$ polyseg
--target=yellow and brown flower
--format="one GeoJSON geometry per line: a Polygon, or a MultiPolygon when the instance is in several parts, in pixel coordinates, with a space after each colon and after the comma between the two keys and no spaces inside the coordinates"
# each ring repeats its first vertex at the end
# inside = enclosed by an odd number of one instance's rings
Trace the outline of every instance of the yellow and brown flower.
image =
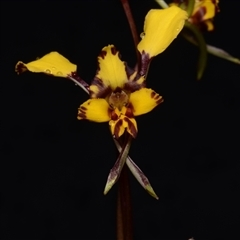
{"type": "MultiPolygon", "coordinates": [[[[220,11],[218,6],[219,0],[195,0],[194,8],[192,13],[188,20],[192,23],[196,25],[201,29],[204,30],[211,31],[214,29],[213,20],[214,16],[215,18],[216,13],[220,11]]],[[[187,0],[175,0],[174,3],[175,4],[187,4],[187,0]]]]}
{"type": "Polygon", "coordinates": [[[213,19],[218,11],[219,13],[219,9],[218,5],[219,1],[217,0],[196,0],[195,3],[194,9],[192,15],[189,19],[190,22],[199,26],[200,28],[205,29],[208,31],[212,31],[214,29],[213,20],[213,19]]]}
{"type": "Polygon", "coordinates": [[[78,120],[85,119],[97,122],[109,122],[111,132],[114,137],[118,138],[126,131],[135,138],[137,134],[137,125],[135,117],[149,112],[155,107],[163,101],[163,98],[153,90],[145,87],[145,77],[141,75],[136,71],[130,70],[126,63],[120,60],[119,53],[113,45],[110,45],[103,48],[98,58],[99,68],[90,86],[90,99],[83,103],[78,110],[78,120]]]}
{"type": "Polygon", "coordinates": [[[187,18],[187,12],[178,7],[174,6],[163,10],[150,10],[145,19],[144,28],[144,35],[137,48],[141,56],[141,60],[138,67],[134,70],[130,69],[125,62],[120,60],[119,53],[113,45],[109,45],[103,48],[98,58],[99,68],[90,86],[78,76],[76,71],[77,66],[57,52],[52,52],[46,55],[41,58],[26,64],[22,62],[18,62],[15,68],[16,72],[20,73],[28,70],[32,72],[40,72],[58,77],[64,77],[71,80],[85,91],[90,94],[90,98],[78,107],[78,120],[85,119],[97,122],[109,122],[110,130],[115,139],[114,140],[120,153],[116,162],[111,170],[105,187],[104,194],[109,191],[120,175],[125,162],[137,180],[153,197],[158,198],[146,177],[137,165],[128,157],[128,153],[132,137],[136,137],[138,131],[135,117],[149,112],[159,104],[163,102],[163,98],[153,90],[145,87],[145,79],[147,74],[151,59],[165,50],[170,44],[182,29],[187,18]],[[122,136],[125,131],[128,131],[126,144],[120,144],[118,138],[122,136]]]}

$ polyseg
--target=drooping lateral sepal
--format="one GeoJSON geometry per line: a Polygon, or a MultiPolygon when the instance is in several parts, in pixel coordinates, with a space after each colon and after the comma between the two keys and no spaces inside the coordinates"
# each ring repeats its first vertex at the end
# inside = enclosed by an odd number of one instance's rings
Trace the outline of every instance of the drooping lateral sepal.
{"type": "Polygon", "coordinates": [[[88,100],[79,106],[78,110],[77,120],[85,119],[96,122],[106,122],[110,120],[109,107],[109,106],[106,100],[104,99],[90,99],[88,100]]]}
{"type": "MultiPolygon", "coordinates": [[[[150,195],[156,199],[158,199],[158,197],[152,187],[148,179],[138,166],[134,163],[132,159],[128,156],[126,162],[127,165],[130,170],[136,179],[140,184],[150,195]]],[[[118,140],[114,139],[115,144],[119,152],[123,151],[122,150],[122,148],[119,143],[118,140]]]]}
{"type": "Polygon", "coordinates": [[[117,181],[121,173],[123,167],[125,163],[131,146],[131,142],[132,138],[131,135],[127,134],[128,135],[127,138],[126,142],[120,153],[118,158],[113,167],[110,171],[109,175],[108,176],[107,182],[105,186],[104,193],[106,195],[112,187],[117,181]]]}

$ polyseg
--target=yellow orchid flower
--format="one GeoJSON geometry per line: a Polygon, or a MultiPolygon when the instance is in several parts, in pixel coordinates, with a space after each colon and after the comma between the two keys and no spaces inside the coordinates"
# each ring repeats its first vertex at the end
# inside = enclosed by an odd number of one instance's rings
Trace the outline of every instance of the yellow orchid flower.
{"type": "Polygon", "coordinates": [[[109,122],[109,127],[120,154],[108,177],[107,183],[105,187],[104,194],[108,192],[118,179],[125,162],[137,180],[153,197],[158,198],[145,175],[143,173],[128,155],[131,139],[136,137],[138,131],[135,117],[150,112],[158,105],[163,102],[163,98],[153,90],[145,87],[145,81],[151,58],[164,51],[176,37],[181,30],[187,17],[187,12],[175,6],[168,9],[162,10],[150,10],[146,17],[144,28],[145,36],[140,42],[137,47],[141,57],[141,61],[135,71],[130,69],[125,62],[120,60],[119,53],[113,45],[109,45],[103,48],[98,58],[99,68],[90,86],[79,77],[76,72],[77,67],[64,57],[56,52],[52,52],[37,60],[26,64],[22,62],[18,62],[15,68],[16,72],[20,73],[28,70],[32,72],[41,72],[55,76],[68,78],[73,81],[82,88],[90,95],[90,99],[81,104],[78,110],[77,118],[80,120],[84,119],[97,122],[109,122]],[[123,145],[119,138],[123,135],[126,130],[127,141],[123,145]]]}
{"type": "Polygon", "coordinates": [[[148,54],[150,58],[155,56],[159,54],[164,51],[177,36],[182,29],[187,18],[187,12],[176,6],[172,6],[166,9],[154,9],[149,11],[145,18],[143,37],[139,43],[137,47],[141,55],[144,52],[148,54]]]}
{"type": "MultiPolygon", "coordinates": [[[[206,29],[207,31],[211,31],[214,29],[213,20],[213,19],[218,11],[219,13],[219,8],[218,6],[219,0],[195,0],[193,11],[191,15],[188,20],[192,23],[196,25],[201,29],[206,29]]],[[[186,4],[186,0],[182,1],[183,0],[175,0],[173,4],[171,5],[186,4]]]]}
{"type": "Polygon", "coordinates": [[[120,60],[119,53],[113,45],[109,45],[103,48],[98,58],[99,65],[99,69],[89,88],[90,90],[90,99],[83,103],[78,110],[78,120],[85,119],[97,122],[109,122],[111,133],[117,139],[126,131],[135,138],[137,134],[137,124],[134,116],[136,116],[150,112],[154,108],[163,101],[161,96],[151,89],[144,87],[145,77],[140,75],[135,71],[129,72],[126,63],[120,60]]]}
{"type": "Polygon", "coordinates": [[[195,0],[194,10],[193,11],[192,15],[189,19],[190,22],[197,25],[201,28],[203,28],[205,27],[207,31],[211,31],[214,29],[213,20],[216,14],[219,10],[218,6],[219,0],[195,0]]]}

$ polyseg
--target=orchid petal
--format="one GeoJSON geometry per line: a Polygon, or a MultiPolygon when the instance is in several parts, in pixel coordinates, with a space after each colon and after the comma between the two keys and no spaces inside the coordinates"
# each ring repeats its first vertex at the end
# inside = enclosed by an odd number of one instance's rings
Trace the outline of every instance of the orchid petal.
{"type": "Polygon", "coordinates": [[[121,173],[123,167],[125,163],[130,149],[131,143],[132,138],[130,134],[125,145],[122,149],[116,162],[115,163],[108,176],[107,182],[105,186],[104,193],[106,195],[112,187],[117,181],[121,173]]]}
{"type": "MultiPolygon", "coordinates": [[[[138,166],[134,163],[132,159],[128,156],[126,162],[127,165],[130,170],[136,179],[145,190],[152,196],[157,199],[158,199],[158,197],[154,191],[148,179],[138,166]]],[[[114,139],[115,144],[119,152],[121,152],[122,148],[118,142],[118,141],[114,139]]]]}
{"type": "Polygon", "coordinates": [[[108,112],[109,106],[106,100],[104,99],[90,99],[85,102],[79,107],[78,112],[77,118],[78,120],[85,119],[96,122],[106,122],[110,120],[111,119],[109,114],[108,112]]]}
{"type": "Polygon", "coordinates": [[[37,60],[30,62],[26,64],[20,61],[16,64],[15,69],[15,70],[18,74],[28,70],[32,72],[37,72],[37,73],[41,72],[46,74],[51,75],[58,77],[67,77],[73,73],[71,72],[76,72],[77,66],[74,64],[57,52],[50,52],[50,53],[37,60]]]}
{"type": "Polygon", "coordinates": [[[134,138],[136,138],[137,132],[137,123],[135,119],[134,118],[130,118],[122,114],[120,114],[118,119],[116,120],[111,120],[109,123],[110,127],[110,131],[111,131],[113,136],[117,139],[125,132],[125,128],[129,134],[134,138]]]}
{"type": "Polygon", "coordinates": [[[164,51],[177,36],[182,29],[187,18],[187,12],[176,6],[171,6],[170,8],[157,10],[155,9],[149,11],[145,18],[144,29],[144,35],[137,47],[141,54],[149,54],[149,58],[153,57],[159,54],[164,51]]]}
{"type": "Polygon", "coordinates": [[[98,58],[99,65],[99,69],[90,87],[90,91],[92,99],[93,98],[101,97],[105,97],[104,95],[107,89],[114,91],[118,88],[123,88],[124,84],[126,83],[128,79],[126,71],[126,67],[124,62],[120,60],[119,55],[119,53],[113,45],[109,45],[105,47],[104,47],[101,52],[98,58]]]}
{"type": "Polygon", "coordinates": [[[216,12],[216,8],[218,4],[218,1],[204,0],[202,1],[195,1],[195,4],[194,9],[192,15],[193,19],[195,17],[199,19],[199,21],[204,21],[210,19],[211,19],[215,16],[216,12]]]}
{"type": "Polygon", "coordinates": [[[134,117],[135,116],[136,116],[144,114],[149,112],[159,104],[163,102],[163,100],[162,96],[161,96],[151,89],[145,88],[143,88],[139,90],[134,92],[130,95],[130,104],[132,104],[134,117]]]}

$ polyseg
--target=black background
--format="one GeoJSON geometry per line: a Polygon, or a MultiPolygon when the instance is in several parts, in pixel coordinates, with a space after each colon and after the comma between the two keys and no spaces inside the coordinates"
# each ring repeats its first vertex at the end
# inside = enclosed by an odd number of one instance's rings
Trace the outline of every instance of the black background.
{"type": "MultiPolygon", "coordinates": [[[[131,66],[135,65],[135,52],[130,30],[121,4],[119,0],[105,1],[91,0],[87,1],[1,1],[1,158],[0,162],[1,190],[1,224],[0,238],[5,239],[115,239],[116,185],[106,196],[102,194],[107,176],[117,157],[117,153],[106,122],[101,124],[76,120],[77,107],[89,97],[70,81],[41,74],[25,73],[19,76],[14,71],[14,67],[18,60],[29,62],[51,51],[57,51],[78,65],[78,74],[89,83],[95,74],[98,54],[103,47],[113,43],[121,53],[123,59],[131,66]]],[[[134,239],[186,239],[193,237],[198,240],[203,239],[235,239],[239,238],[240,166],[239,162],[240,78],[240,66],[209,55],[207,68],[201,81],[195,81],[198,49],[179,36],[166,51],[152,61],[147,81],[149,86],[164,97],[165,102],[148,114],[137,117],[139,133],[131,148],[130,155],[148,177],[160,199],[156,201],[146,193],[132,176],[130,177],[133,204],[134,224],[134,239]]],[[[215,32],[205,34],[206,41],[210,44],[219,47],[240,58],[239,13],[240,5],[239,1],[220,1],[220,11],[215,20],[215,32]]],[[[149,9],[159,7],[154,1],[129,1],[140,34],[145,16],[149,9]]]]}

